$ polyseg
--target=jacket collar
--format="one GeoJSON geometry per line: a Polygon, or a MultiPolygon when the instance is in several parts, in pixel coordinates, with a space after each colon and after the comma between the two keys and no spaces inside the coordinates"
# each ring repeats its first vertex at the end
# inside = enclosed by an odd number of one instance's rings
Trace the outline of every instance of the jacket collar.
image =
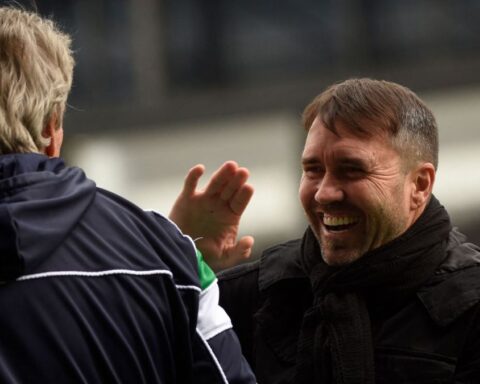
{"type": "MultiPolygon", "coordinates": [[[[299,262],[301,239],[296,239],[268,249],[261,255],[259,270],[259,290],[264,298],[263,302],[255,316],[265,340],[279,359],[288,364],[294,364],[296,356],[296,346],[305,304],[311,297],[310,283],[299,262]]],[[[435,275],[417,294],[432,319],[440,326],[446,326],[460,315],[480,301],[480,248],[475,245],[465,242],[464,236],[454,229],[450,232],[447,250],[447,256],[435,273],[435,275]],[[459,295],[452,295],[452,292],[459,292],[459,295]]]]}
{"type": "Polygon", "coordinates": [[[296,239],[275,246],[268,249],[261,255],[259,270],[259,288],[260,292],[265,291],[272,286],[281,281],[295,279],[308,279],[300,264],[300,255],[301,239],[296,239]]]}

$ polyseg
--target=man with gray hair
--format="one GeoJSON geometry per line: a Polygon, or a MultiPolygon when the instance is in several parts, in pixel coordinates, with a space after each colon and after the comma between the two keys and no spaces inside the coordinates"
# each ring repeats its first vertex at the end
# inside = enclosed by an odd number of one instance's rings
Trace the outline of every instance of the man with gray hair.
{"type": "MultiPolygon", "coordinates": [[[[480,248],[465,241],[465,237],[453,228],[446,210],[432,194],[438,160],[438,134],[434,115],[411,90],[394,83],[369,79],[350,79],[329,87],[309,104],[304,111],[303,122],[307,135],[301,161],[303,172],[298,193],[309,224],[302,238],[284,243],[266,250],[258,260],[227,270],[219,275],[221,303],[230,315],[244,352],[260,383],[351,383],[376,384],[415,383],[480,383],[480,248]]],[[[184,212],[208,219],[213,208],[202,207],[188,197],[195,193],[181,194],[178,201],[184,212]]],[[[194,236],[203,236],[203,228],[174,207],[173,217],[194,236]]],[[[196,174],[187,175],[187,185],[195,184],[196,174]]],[[[212,263],[218,264],[222,257],[219,253],[212,263]]],[[[202,200],[201,192],[196,194],[197,200],[202,200]]]]}
{"type": "MultiPolygon", "coordinates": [[[[120,197],[99,188],[79,168],[67,167],[59,157],[63,139],[63,118],[67,97],[71,87],[74,62],[70,48],[70,38],[59,30],[52,21],[16,8],[0,7],[0,308],[0,382],[5,383],[254,383],[255,379],[241,352],[229,318],[218,304],[218,286],[214,274],[202,260],[192,240],[181,233],[169,219],[153,212],[146,212],[120,197]]],[[[245,182],[249,172],[230,161],[214,176],[210,190],[215,184],[220,195],[225,187],[234,192],[221,202],[223,215],[232,214],[230,207],[244,208],[253,192],[245,182]]],[[[241,245],[232,244],[224,251],[245,253],[241,245]]]]}

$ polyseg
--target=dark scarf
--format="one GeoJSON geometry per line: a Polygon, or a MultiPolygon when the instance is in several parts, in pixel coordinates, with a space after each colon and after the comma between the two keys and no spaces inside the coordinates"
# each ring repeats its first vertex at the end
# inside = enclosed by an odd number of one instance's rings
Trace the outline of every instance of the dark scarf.
{"type": "Polygon", "coordinates": [[[366,254],[356,261],[343,267],[329,267],[323,262],[318,242],[312,231],[308,228],[303,239],[301,261],[312,285],[314,299],[312,307],[305,313],[299,339],[297,357],[296,384],[309,383],[374,384],[375,380],[374,357],[369,312],[367,306],[372,300],[378,305],[401,304],[413,295],[416,291],[434,272],[445,256],[446,243],[451,226],[449,217],[442,205],[433,197],[424,212],[416,222],[401,236],[387,244],[366,254]]]}

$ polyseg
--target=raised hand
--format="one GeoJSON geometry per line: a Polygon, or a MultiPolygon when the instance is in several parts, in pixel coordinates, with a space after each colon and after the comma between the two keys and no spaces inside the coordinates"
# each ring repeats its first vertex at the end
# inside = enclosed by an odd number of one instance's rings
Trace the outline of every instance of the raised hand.
{"type": "Polygon", "coordinates": [[[210,267],[217,272],[223,269],[233,266],[246,259],[250,256],[254,240],[252,236],[245,236],[237,241],[238,230],[241,216],[248,204],[253,194],[253,187],[246,183],[250,172],[245,168],[239,167],[237,163],[230,161],[223,164],[212,176],[204,190],[197,191],[198,182],[205,170],[204,165],[197,165],[190,169],[185,179],[183,189],[174,204],[169,216],[179,227],[185,233],[192,237],[210,267]]]}

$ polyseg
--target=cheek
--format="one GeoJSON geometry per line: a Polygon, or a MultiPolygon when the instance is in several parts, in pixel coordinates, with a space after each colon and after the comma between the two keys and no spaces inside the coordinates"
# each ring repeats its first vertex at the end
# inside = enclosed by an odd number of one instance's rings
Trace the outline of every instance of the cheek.
{"type": "Polygon", "coordinates": [[[303,176],[299,187],[299,198],[304,209],[307,209],[311,202],[314,198],[315,194],[315,188],[312,182],[311,182],[303,176]]]}
{"type": "Polygon", "coordinates": [[[396,227],[404,222],[405,217],[408,215],[409,199],[408,197],[410,192],[403,182],[398,182],[396,183],[377,185],[373,185],[370,191],[369,209],[373,212],[372,216],[376,216],[376,220],[379,225],[386,228],[396,227]]]}
{"type": "Polygon", "coordinates": [[[383,205],[387,202],[395,201],[395,205],[403,204],[405,187],[402,181],[391,178],[392,179],[373,179],[369,180],[365,186],[365,191],[374,205],[379,204],[383,205]]]}

